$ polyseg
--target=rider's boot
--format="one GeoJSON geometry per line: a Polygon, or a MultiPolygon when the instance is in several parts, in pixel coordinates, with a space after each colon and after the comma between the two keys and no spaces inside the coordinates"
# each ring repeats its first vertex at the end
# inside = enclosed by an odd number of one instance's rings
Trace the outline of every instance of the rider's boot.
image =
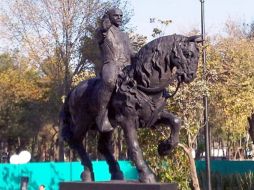
{"type": "Polygon", "coordinates": [[[112,127],[110,122],[108,118],[108,111],[107,106],[111,97],[112,92],[104,85],[102,83],[102,86],[98,92],[98,113],[96,117],[96,123],[100,132],[108,132],[113,130],[113,127],[112,127]]]}

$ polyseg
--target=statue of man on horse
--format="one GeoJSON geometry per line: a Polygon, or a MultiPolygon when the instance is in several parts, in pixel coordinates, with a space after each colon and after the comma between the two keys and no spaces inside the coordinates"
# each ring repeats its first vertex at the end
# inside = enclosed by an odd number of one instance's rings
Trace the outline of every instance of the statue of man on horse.
{"type": "Polygon", "coordinates": [[[122,10],[114,8],[108,10],[102,19],[101,25],[97,31],[98,37],[98,41],[101,51],[103,66],[100,76],[87,80],[82,81],[74,88],[69,93],[63,105],[60,116],[61,126],[61,135],[71,148],[77,151],[84,167],[83,177],[84,181],[94,181],[94,175],[91,161],[82,143],[89,129],[97,130],[99,134],[98,151],[103,154],[108,165],[112,180],[123,180],[124,176],[117,161],[114,157],[112,145],[113,129],[118,126],[122,128],[131,158],[137,169],[140,182],[149,183],[155,182],[155,177],[144,160],[142,152],[138,142],[137,128],[151,128],[156,129],[156,126],[163,124],[163,126],[172,128],[170,136],[158,144],[158,151],[160,155],[167,155],[176,147],[179,141],[179,134],[181,123],[180,119],[168,110],[164,109],[166,105],[165,96],[165,90],[175,79],[179,83],[189,83],[195,79],[197,70],[199,57],[199,51],[198,44],[201,40],[200,36],[169,35],[158,38],[150,42],[141,48],[135,55],[135,60],[131,50],[128,36],[119,29],[122,19],[122,10]]]}

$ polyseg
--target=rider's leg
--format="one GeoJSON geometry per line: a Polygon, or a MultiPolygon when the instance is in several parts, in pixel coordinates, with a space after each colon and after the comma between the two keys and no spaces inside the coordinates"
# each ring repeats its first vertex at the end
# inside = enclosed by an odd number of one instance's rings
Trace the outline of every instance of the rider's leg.
{"type": "Polygon", "coordinates": [[[98,92],[98,114],[96,118],[96,123],[98,127],[98,129],[102,132],[107,132],[113,130],[108,118],[108,111],[107,107],[111,97],[112,93],[114,89],[116,80],[117,72],[114,64],[112,63],[108,63],[103,65],[102,74],[101,78],[102,78],[98,92]]]}

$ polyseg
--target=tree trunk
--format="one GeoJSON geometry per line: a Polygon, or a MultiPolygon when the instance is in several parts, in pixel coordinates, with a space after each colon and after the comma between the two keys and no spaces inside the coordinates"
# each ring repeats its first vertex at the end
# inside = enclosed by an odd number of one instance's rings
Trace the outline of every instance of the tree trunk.
{"type": "Polygon", "coordinates": [[[188,158],[189,159],[190,167],[191,178],[192,182],[193,190],[200,190],[199,182],[196,169],[195,161],[192,155],[192,148],[190,148],[182,144],[179,144],[180,147],[182,147],[188,158]]]}
{"type": "Polygon", "coordinates": [[[59,156],[58,161],[63,162],[64,162],[64,143],[62,139],[61,138],[60,136],[59,138],[59,146],[58,144],[59,150],[59,156]]]}
{"type": "Polygon", "coordinates": [[[253,111],[250,117],[248,117],[249,126],[249,130],[248,131],[252,141],[254,144],[254,113],[253,111]]]}
{"type": "Polygon", "coordinates": [[[58,142],[57,140],[58,144],[57,143],[58,151],[58,161],[63,162],[64,162],[64,153],[65,151],[64,146],[64,142],[62,137],[61,136],[61,130],[60,121],[59,123],[58,127],[59,125],[58,136],[58,142]]]}

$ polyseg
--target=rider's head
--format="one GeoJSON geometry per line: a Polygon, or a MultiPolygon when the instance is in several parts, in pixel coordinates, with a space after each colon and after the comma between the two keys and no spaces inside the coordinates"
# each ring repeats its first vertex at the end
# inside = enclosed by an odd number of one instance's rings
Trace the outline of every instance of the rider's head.
{"type": "Polygon", "coordinates": [[[122,11],[118,8],[111,8],[113,9],[109,9],[107,12],[109,16],[109,18],[111,22],[111,23],[117,27],[119,27],[122,23],[122,19],[123,15],[122,11]]]}

